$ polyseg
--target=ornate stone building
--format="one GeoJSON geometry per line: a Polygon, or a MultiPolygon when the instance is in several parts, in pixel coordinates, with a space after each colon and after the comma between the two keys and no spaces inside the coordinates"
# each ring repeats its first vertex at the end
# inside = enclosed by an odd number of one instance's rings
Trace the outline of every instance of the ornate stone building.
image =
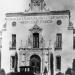
{"type": "MultiPolygon", "coordinates": [[[[73,26],[71,22],[70,21],[70,12],[69,10],[55,11],[50,11],[46,9],[46,5],[44,0],[31,0],[31,3],[29,5],[30,8],[24,12],[12,13],[7,13],[5,18],[6,22],[4,26],[5,28],[2,32],[2,42],[1,61],[1,68],[4,68],[6,72],[15,72],[26,71],[27,66],[28,67],[32,67],[29,69],[36,74],[42,74],[47,73],[49,75],[54,75],[59,72],[63,72],[64,73],[68,67],[72,67],[72,63],[75,56],[74,52],[75,46],[73,49],[73,39],[74,35],[73,30],[73,26]]],[[[27,70],[29,70],[28,68],[27,70]]]]}

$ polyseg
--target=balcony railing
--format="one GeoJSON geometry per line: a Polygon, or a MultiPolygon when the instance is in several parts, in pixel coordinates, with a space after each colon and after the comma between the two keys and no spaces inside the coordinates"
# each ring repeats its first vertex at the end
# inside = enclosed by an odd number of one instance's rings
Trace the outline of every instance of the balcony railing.
{"type": "Polygon", "coordinates": [[[51,50],[53,48],[19,48],[19,50],[51,50]]]}
{"type": "Polygon", "coordinates": [[[9,44],[9,49],[11,50],[15,50],[16,48],[16,46],[12,44],[11,40],[9,44]]]}
{"type": "Polygon", "coordinates": [[[61,47],[55,47],[55,50],[61,50],[63,48],[61,47]]]}
{"type": "Polygon", "coordinates": [[[62,41],[59,46],[57,42],[55,42],[54,47],[55,50],[62,50],[62,41]]]}

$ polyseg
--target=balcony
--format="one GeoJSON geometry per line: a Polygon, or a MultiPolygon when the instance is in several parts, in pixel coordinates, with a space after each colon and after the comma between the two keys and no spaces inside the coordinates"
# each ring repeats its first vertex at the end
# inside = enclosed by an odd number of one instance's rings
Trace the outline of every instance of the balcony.
{"type": "Polygon", "coordinates": [[[62,42],[58,43],[59,42],[55,42],[54,47],[55,50],[62,50],[62,42]]]}
{"type": "Polygon", "coordinates": [[[19,48],[19,50],[51,50],[53,48],[19,48]]]}
{"type": "Polygon", "coordinates": [[[55,50],[62,50],[62,48],[60,47],[55,47],[55,50]]]}
{"type": "Polygon", "coordinates": [[[11,42],[10,40],[9,45],[9,49],[12,50],[16,50],[16,44],[11,42]]]}

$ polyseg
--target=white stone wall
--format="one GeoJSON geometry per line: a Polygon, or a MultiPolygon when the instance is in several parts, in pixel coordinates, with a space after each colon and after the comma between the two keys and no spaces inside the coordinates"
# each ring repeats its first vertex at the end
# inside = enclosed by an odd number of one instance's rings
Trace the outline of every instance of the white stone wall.
{"type": "Polygon", "coordinates": [[[37,21],[37,25],[44,30],[42,30],[42,35],[45,41],[45,46],[46,48],[49,47],[49,41],[51,40],[50,46],[52,49],[53,54],[54,58],[54,73],[59,72],[56,69],[56,63],[55,59],[56,61],[56,56],[59,55],[61,56],[61,71],[64,72],[65,72],[65,71],[68,67],[72,67],[73,51],[73,32],[72,30],[68,30],[69,22],[69,15],[41,15],[37,16],[38,15],[34,16],[29,16],[27,17],[23,16],[7,17],[6,18],[6,27],[7,25],[6,31],[3,32],[3,36],[1,37],[3,37],[2,50],[2,62],[1,67],[5,69],[6,72],[10,72],[10,56],[15,54],[16,51],[18,52],[18,51],[21,46],[21,41],[22,39],[22,44],[24,48],[26,45],[26,40],[28,40],[28,37],[30,34],[29,28],[30,30],[35,24],[37,21]],[[58,33],[62,33],[62,50],[60,51],[54,51],[54,44],[56,40],[56,34],[58,33]],[[11,40],[12,42],[11,37],[12,39],[12,34],[16,34],[16,40],[17,44],[16,42],[17,45],[16,50],[11,50],[9,50],[10,45],[9,44],[11,40]],[[62,24],[61,25],[57,25],[57,20],[61,20],[62,22],[62,24]],[[15,21],[16,21],[16,26],[14,27],[12,27],[12,22],[15,21]]]}

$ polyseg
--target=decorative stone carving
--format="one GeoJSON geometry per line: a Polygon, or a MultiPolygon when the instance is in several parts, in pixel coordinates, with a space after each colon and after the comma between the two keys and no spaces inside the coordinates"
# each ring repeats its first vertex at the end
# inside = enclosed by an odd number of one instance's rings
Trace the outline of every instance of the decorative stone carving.
{"type": "Polygon", "coordinates": [[[38,34],[41,30],[42,32],[42,28],[41,28],[36,24],[32,27],[34,28],[28,29],[33,33],[37,33],[38,31],[38,34]]]}
{"type": "Polygon", "coordinates": [[[69,23],[68,30],[73,30],[74,29],[73,24],[71,21],[69,23]]]}

